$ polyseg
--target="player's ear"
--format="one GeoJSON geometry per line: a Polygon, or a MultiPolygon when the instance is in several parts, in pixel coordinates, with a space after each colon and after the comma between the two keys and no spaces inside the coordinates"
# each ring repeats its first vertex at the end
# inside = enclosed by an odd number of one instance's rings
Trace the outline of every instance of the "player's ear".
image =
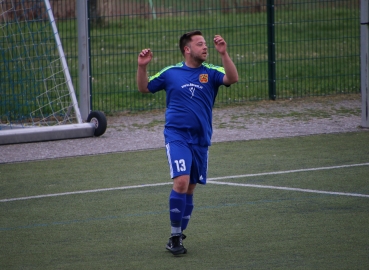
{"type": "Polygon", "coordinates": [[[190,47],[189,46],[185,46],[184,48],[184,52],[187,53],[191,52],[190,51],[190,47]]]}

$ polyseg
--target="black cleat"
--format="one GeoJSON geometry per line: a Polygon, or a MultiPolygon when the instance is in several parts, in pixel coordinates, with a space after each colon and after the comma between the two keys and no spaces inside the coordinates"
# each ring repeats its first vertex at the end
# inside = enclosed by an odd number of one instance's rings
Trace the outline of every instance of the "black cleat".
{"type": "Polygon", "coordinates": [[[187,253],[187,249],[183,246],[182,240],[187,237],[182,235],[175,235],[171,237],[170,237],[168,242],[166,246],[166,249],[172,253],[174,255],[186,254],[187,253]]]}
{"type": "MultiPolygon", "coordinates": [[[[169,240],[166,246],[166,249],[169,250],[170,250],[170,246],[173,244],[171,244],[172,242],[172,238],[173,237],[169,238],[169,240]]],[[[186,235],[182,233],[181,236],[182,242],[185,238],[186,240],[186,235]]]]}

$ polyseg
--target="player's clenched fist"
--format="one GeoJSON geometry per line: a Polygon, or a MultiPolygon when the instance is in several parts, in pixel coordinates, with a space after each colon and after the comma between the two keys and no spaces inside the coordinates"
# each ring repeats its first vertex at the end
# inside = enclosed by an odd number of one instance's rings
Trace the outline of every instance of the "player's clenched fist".
{"type": "Polygon", "coordinates": [[[216,49],[220,54],[224,54],[226,52],[227,48],[227,44],[223,38],[219,35],[215,35],[213,41],[216,49]]]}
{"type": "Polygon", "coordinates": [[[150,48],[146,48],[148,49],[143,49],[140,53],[138,57],[138,65],[140,66],[144,66],[148,64],[151,60],[153,56],[153,53],[152,53],[150,48]]]}

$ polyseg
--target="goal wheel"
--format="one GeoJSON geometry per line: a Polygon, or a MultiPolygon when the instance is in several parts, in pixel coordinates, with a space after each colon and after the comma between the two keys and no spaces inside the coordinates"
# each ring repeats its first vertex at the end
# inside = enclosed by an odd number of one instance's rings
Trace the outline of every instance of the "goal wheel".
{"type": "Polygon", "coordinates": [[[102,112],[98,111],[93,111],[88,115],[87,122],[93,123],[95,127],[94,136],[100,136],[104,134],[106,130],[107,126],[107,120],[105,116],[102,112]]]}

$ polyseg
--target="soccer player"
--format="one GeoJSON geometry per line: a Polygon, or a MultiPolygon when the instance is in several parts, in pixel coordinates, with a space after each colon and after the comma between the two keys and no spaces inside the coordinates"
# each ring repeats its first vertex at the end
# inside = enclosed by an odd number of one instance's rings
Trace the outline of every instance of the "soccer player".
{"type": "Polygon", "coordinates": [[[219,54],[222,61],[222,67],[206,63],[208,52],[208,47],[205,40],[200,31],[192,31],[181,36],[179,42],[179,48],[184,57],[184,61],[172,66],[167,67],[151,77],[147,77],[147,66],[153,57],[152,51],[148,48],[142,50],[138,56],[137,83],[139,91],[143,93],[155,93],[161,90],[166,90],[166,106],[164,135],[170,175],[173,180],[173,186],[169,198],[169,213],[171,225],[171,236],[166,247],[173,255],[183,254],[187,252],[183,245],[182,240],[186,237],[183,233],[187,226],[194,206],[193,201],[193,195],[196,184],[206,184],[208,160],[208,148],[211,144],[212,128],[212,110],[220,85],[230,86],[238,81],[238,74],[237,69],[227,52],[227,42],[219,35],[215,35],[213,41],[215,48],[219,54]]]}

